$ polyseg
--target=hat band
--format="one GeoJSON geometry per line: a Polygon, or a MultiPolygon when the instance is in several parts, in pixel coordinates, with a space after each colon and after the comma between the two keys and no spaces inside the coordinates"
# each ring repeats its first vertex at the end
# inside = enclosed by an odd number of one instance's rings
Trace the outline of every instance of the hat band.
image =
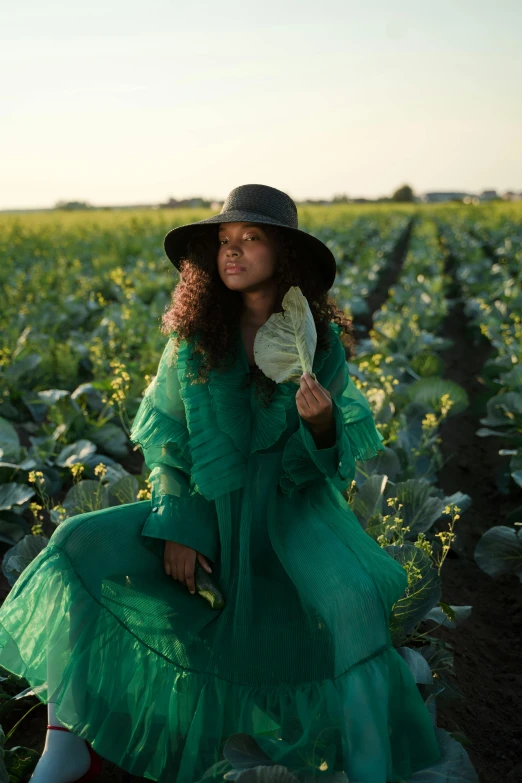
{"type": "Polygon", "coordinates": [[[270,215],[257,212],[253,212],[245,210],[225,210],[210,218],[200,221],[201,223],[216,222],[247,222],[249,221],[274,225],[284,226],[290,228],[297,228],[297,221],[291,223],[270,215]]]}

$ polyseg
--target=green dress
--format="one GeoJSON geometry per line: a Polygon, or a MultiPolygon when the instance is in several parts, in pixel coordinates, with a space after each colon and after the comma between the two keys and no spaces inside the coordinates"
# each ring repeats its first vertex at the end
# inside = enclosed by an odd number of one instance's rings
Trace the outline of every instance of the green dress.
{"type": "Polygon", "coordinates": [[[0,610],[0,665],[27,679],[43,702],[55,701],[57,717],[103,756],[129,772],[165,783],[221,780],[231,766],[223,755],[223,745],[231,734],[249,733],[272,760],[301,776],[327,777],[343,769],[351,783],[385,783],[402,780],[440,759],[433,722],[405,660],[392,645],[389,624],[391,609],[407,588],[407,572],[363,530],[342,494],[355,475],[355,461],[369,459],[384,449],[367,401],[351,379],[337,324],[329,324],[329,349],[316,351],[312,370],[332,396],[336,428],[336,445],[318,450],[306,422],[297,413],[295,383],[282,383],[266,408],[248,381],[249,365],[238,328],[237,347],[224,371],[212,371],[206,382],[196,374],[200,353],[191,358],[191,343],[172,333],[133,422],[131,441],[140,444],[151,473],[152,499],[76,515],[59,525],[45,548],[20,575],[0,610]],[[226,603],[219,611],[164,572],[163,553],[166,539],[189,545],[209,558],[226,603]]]}

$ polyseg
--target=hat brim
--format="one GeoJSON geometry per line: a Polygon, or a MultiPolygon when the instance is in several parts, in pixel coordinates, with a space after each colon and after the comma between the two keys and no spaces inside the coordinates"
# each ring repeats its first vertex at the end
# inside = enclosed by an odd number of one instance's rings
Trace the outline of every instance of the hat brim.
{"type": "Polygon", "coordinates": [[[251,212],[237,211],[227,211],[226,215],[218,214],[202,220],[171,229],[164,238],[164,247],[166,255],[175,267],[179,270],[180,260],[186,256],[188,242],[196,229],[203,226],[231,222],[253,222],[278,226],[286,230],[301,250],[313,254],[317,260],[318,272],[327,290],[331,288],[335,280],[337,269],[335,258],[332,252],[321,240],[309,233],[272,219],[264,215],[251,212]]]}

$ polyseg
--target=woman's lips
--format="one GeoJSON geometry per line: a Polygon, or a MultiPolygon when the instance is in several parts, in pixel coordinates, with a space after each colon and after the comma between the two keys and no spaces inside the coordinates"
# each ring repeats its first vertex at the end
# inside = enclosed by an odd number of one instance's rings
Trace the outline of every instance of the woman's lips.
{"type": "Polygon", "coordinates": [[[240,266],[230,266],[225,268],[225,272],[230,274],[234,274],[240,272],[245,271],[245,268],[240,266]]]}

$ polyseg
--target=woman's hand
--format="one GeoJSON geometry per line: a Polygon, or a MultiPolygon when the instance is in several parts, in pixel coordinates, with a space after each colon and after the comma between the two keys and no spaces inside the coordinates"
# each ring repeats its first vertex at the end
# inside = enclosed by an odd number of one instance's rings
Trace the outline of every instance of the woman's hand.
{"type": "Polygon", "coordinates": [[[318,448],[335,445],[335,422],[333,412],[332,398],[330,392],[326,389],[307,372],[300,377],[300,387],[296,394],[296,403],[299,414],[308,424],[318,448]]]}
{"type": "Polygon", "coordinates": [[[209,573],[213,572],[206,557],[192,548],[174,541],[165,541],[164,564],[166,574],[171,576],[181,583],[186,585],[190,592],[194,595],[195,591],[194,568],[195,570],[196,555],[199,562],[209,573]]]}

